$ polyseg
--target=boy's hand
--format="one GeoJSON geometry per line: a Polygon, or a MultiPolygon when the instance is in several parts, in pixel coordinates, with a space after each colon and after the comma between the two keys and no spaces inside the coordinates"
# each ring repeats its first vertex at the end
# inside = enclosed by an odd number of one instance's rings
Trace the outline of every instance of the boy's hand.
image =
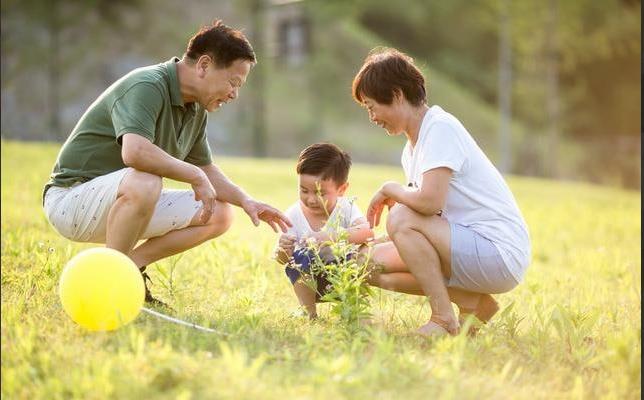
{"type": "Polygon", "coordinates": [[[278,253],[283,252],[286,256],[291,257],[294,251],[296,239],[295,235],[286,234],[282,234],[279,239],[278,246],[278,253]]]}

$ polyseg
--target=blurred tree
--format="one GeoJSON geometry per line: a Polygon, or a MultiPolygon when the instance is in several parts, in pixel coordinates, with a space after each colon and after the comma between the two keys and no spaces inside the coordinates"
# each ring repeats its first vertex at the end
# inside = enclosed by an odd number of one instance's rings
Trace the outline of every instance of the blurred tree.
{"type": "Polygon", "coordinates": [[[349,9],[363,25],[401,49],[420,59],[427,59],[430,65],[453,77],[490,104],[499,104],[506,113],[503,87],[496,77],[506,79],[511,71],[513,117],[524,122],[540,140],[530,139],[512,170],[522,172],[535,167],[526,164],[526,160],[542,159],[539,174],[558,176],[562,171],[557,165],[563,154],[559,153],[562,140],[583,143],[591,141],[606,142],[597,151],[603,151],[604,164],[614,154],[606,148],[608,138],[618,136],[636,137],[641,131],[639,111],[641,105],[640,86],[632,84],[640,80],[641,36],[641,2],[636,0],[583,0],[559,2],[555,1],[525,0],[509,4],[507,17],[512,26],[510,47],[503,49],[503,34],[506,25],[498,20],[503,0],[458,0],[426,3],[407,0],[392,2],[382,0],[358,1],[349,9]],[[512,67],[508,70],[504,65],[503,50],[512,53],[512,67]]]}
{"type": "Polygon", "coordinates": [[[83,43],[89,43],[97,38],[99,34],[104,34],[103,29],[119,32],[123,31],[123,13],[131,11],[140,4],[140,0],[52,0],[48,1],[30,0],[7,0],[2,2],[3,21],[11,21],[12,29],[5,29],[3,24],[2,39],[3,52],[12,53],[12,64],[3,66],[2,86],[9,84],[16,75],[35,69],[40,69],[43,63],[41,58],[44,53],[47,67],[47,105],[49,116],[48,132],[51,139],[58,139],[64,137],[60,121],[60,88],[61,74],[76,59],[62,57],[63,46],[69,45],[67,35],[71,34],[76,48],[86,48],[83,43]],[[100,23],[87,26],[87,21],[96,19],[100,23]],[[90,18],[93,13],[96,18],[90,18]]]}
{"type": "Polygon", "coordinates": [[[498,70],[498,101],[500,113],[499,134],[498,142],[499,152],[499,168],[500,172],[505,173],[509,172],[512,164],[511,135],[510,129],[512,117],[511,108],[512,86],[512,58],[511,35],[510,4],[509,0],[502,0],[498,11],[500,28],[498,70]]]}
{"type": "MultiPolygon", "coordinates": [[[[254,67],[253,80],[252,102],[253,134],[253,155],[257,157],[265,157],[267,153],[265,110],[265,65],[266,61],[261,61],[254,67]]],[[[253,45],[258,58],[266,55],[264,43],[265,19],[266,5],[264,0],[249,0],[249,8],[251,19],[251,27],[252,31],[250,39],[253,45]]]]}

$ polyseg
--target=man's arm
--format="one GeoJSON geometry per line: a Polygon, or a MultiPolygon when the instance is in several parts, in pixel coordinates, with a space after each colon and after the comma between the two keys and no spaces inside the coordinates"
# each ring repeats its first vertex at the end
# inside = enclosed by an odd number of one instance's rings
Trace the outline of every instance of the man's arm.
{"type": "Polygon", "coordinates": [[[191,184],[195,194],[195,200],[203,202],[203,209],[200,217],[202,223],[207,222],[212,215],[217,195],[208,177],[201,168],[173,157],[141,135],[128,133],[123,135],[121,153],[124,164],[137,170],[191,184]]]}
{"type": "Polygon", "coordinates": [[[196,166],[175,158],[170,155],[141,135],[128,133],[123,135],[121,155],[125,165],[141,171],[183,182],[192,184],[197,182],[205,177],[201,170],[196,166]]]}
{"type": "Polygon", "coordinates": [[[285,232],[292,225],[288,218],[281,212],[275,208],[267,204],[257,201],[250,196],[238,186],[228,179],[222,171],[214,163],[200,167],[208,178],[217,191],[218,199],[240,207],[246,212],[251,219],[254,225],[258,226],[260,221],[264,221],[276,232],[280,231],[285,232]]]}
{"type": "Polygon", "coordinates": [[[206,175],[217,193],[217,198],[222,201],[241,207],[243,202],[253,199],[245,191],[235,184],[225,175],[222,170],[213,163],[202,166],[199,167],[206,175]]]}

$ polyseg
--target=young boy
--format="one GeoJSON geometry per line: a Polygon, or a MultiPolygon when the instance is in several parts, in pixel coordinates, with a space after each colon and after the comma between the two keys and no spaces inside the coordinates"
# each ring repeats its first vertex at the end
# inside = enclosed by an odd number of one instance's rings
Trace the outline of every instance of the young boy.
{"type": "Polygon", "coordinates": [[[300,303],[305,309],[311,319],[317,318],[316,304],[327,289],[328,281],[322,276],[315,276],[317,287],[316,292],[304,282],[300,271],[310,273],[310,255],[306,246],[307,241],[314,240],[320,243],[335,239],[339,233],[337,229],[346,230],[349,243],[364,244],[374,236],[366,219],[352,200],[343,196],[348,186],[348,175],[351,164],[350,156],[335,145],[328,143],[318,143],[309,146],[300,153],[296,169],[299,179],[299,201],[292,205],[285,213],[293,225],[286,233],[280,236],[274,257],[280,264],[286,264],[285,272],[293,285],[295,293],[300,303]]]}

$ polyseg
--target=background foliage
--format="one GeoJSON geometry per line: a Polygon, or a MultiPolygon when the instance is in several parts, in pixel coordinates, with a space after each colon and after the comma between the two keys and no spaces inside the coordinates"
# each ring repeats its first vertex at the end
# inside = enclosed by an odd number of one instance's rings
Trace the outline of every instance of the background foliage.
{"type": "Polygon", "coordinates": [[[210,117],[209,136],[217,154],[291,157],[305,145],[318,140],[331,140],[344,146],[360,161],[398,164],[401,144],[392,146],[381,131],[369,124],[366,114],[350,97],[351,80],[369,50],[376,46],[394,46],[410,53],[422,67],[429,81],[429,104],[439,104],[462,120],[476,140],[504,172],[568,179],[577,179],[640,188],[640,107],[641,2],[637,0],[518,1],[496,0],[413,1],[359,0],[351,1],[187,0],[179,3],[167,0],[106,1],[98,0],[2,0],[2,134],[4,138],[63,141],[87,106],[112,82],[135,67],[157,63],[182,54],[188,39],[199,27],[217,17],[249,34],[261,60],[237,102],[210,117]],[[300,62],[290,63],[280,49],[280,25],[293,17],[306,22],[305,52],[300,62]],[[509,116],[499,112],[500,95],[507,92],[510,100],[509,116]],[[509,85],[500,84],[501,64],[508,63],[509,85]],[[501,118],[511,118],[509,137],[501,135],[501,118]],[[502,47],[509,51],[505,59],[500,56],[502,47]]]}

